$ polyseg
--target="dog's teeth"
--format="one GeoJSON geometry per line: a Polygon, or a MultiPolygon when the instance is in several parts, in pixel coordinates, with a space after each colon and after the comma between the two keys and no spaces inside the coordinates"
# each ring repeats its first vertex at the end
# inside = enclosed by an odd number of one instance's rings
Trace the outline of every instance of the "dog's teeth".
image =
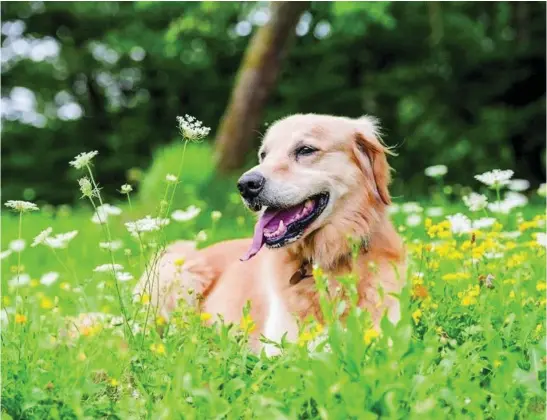
{"type": "Polygon", "coordinates": [[[284,234],[287,230],[286,226],[284,224],[282,219],[279,224],[279,226],[277,230],[279,234],[284,234]]]}

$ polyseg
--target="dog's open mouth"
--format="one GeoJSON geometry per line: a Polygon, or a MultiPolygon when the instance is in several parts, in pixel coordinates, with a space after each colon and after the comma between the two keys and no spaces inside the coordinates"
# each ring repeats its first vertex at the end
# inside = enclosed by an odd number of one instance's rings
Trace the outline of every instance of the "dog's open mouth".
{"type": "Polygon", "coordinates": [[[254,257],[265,243],[268,247],[275,248],[281,247],[296,240],[302,236],[306,228],[323,212],[327,205],[329,198],[329,193],[321,193],[307,199],[298,205],[287,208],[278,208],[268,207],[261,216],[256,225],[251,247],[247,253],[241,260],[244,261],[254,257]]]}

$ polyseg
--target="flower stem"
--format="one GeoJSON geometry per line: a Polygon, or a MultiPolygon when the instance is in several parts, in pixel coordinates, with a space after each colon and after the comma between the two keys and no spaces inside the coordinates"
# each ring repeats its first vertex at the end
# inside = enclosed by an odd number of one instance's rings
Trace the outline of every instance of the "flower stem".
{"type": "MultiPolygon", "coordinates": [[[[115,259],[111,248],[109,246],[109,253],[111,261],[112,266],[112,270],[111,270],[114,283],[119,302],[120,307],[128,332],[133,339],[133,333],[128,320],[127,314],[117,279],[114,271],[115,259]]],[[[89,164],[85,166],[88,170],[94,190],[99,200],[101,206],[104,206],[98,187],[97,183],[95,181],[91,168],[89,164]]],[[[112,242],[112,238],[109,227],[107,216],[105,216],[104,225],[104,229],[106,234],[106,238],[108,242],[112,242]]],[[[99,222],[103,225],[102,220],[100,220],[100,215],[94,202],[92,198],[93,197],[89,197],[92,205],[99,218],[99,222]]]]}

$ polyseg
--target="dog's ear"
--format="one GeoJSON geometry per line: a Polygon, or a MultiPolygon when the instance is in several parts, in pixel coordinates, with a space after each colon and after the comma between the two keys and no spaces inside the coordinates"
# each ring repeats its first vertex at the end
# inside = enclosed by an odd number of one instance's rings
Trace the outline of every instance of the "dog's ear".
{"type": "Polygon", "coordinates": [[[353,150],[357,161],[361,169],[364,173],[368,173],[373,177],[376,189],[376,195],[380,201],[387,205],[391,203],[388,187],[391,180],[390,171],[386,155],[391,153],[387,147],[380,141],[378,120],[372,117],[366,116],[356,119],[356,129],[353,150]]]}

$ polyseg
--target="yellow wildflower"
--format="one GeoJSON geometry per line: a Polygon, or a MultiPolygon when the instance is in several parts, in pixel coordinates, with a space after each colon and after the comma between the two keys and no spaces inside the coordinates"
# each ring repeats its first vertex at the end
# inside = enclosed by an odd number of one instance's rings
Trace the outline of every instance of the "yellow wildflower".
{"type": "Polygon", "coordinates": [[[27,316],[23,314],[16,314],[15,317],[15,323],[20,324],[26,324],[27,320],[27,316]]]}
{"type": "Polygon", "coordinates": [[[513,241],[509,241],[505,243],[505,246],[506,250],[510,250],[516,248],[517,246],[517,244],[513,241]]]}
{"type": "Polygon", "coordinates": [[[94,336],[101,331],[102,328],[101,325],[97,324],[93,326],[86,326],[82,328],[81,329],[81,333],[83,336],[90,337],[94,336]]]}
{"type": "Polygon", "coordinates": [[[110,381],[110,385],[114,387],[118,386],[119,385],[119,381],[113,378],[110,381]]]}
{"type": "Polygon", "coordinates": [[[515,297],[515,292],[513,291],[511,291],[509,295],[509,298],[514,299],[515,297]]]}
{"type": "Polygon", "coordinates": [[[428,297],[429,296],[428,289],[424,286],[420,284],[418,284],[413,286],[412,291],[412,297],[416,299],[424,299],[428,297]]]}
{"type": "Polygon", "coordinates": [[[147,294],[143,294],[140,299],[140,303],[143,304],[148,304],[150,301],[150,296],[147,294]]]}
{"type": "Polygon", "coordinates": [[[205,322],[209,321],[212,317],[212,314],[205,312],[204,312],[200,314],[200,320],[204,322],[205,322]]]}
{"type": "Polygon", "coordinates": [[[150,346],[150,350],[155,353],[162,355],[163,355],[167,352],[163,343],[158,343],[160,344],[153,344],[150,346]]]}
{"type": "Polygon", "coordinates": [[[370,345],[372,342],[374,340],[380,336],[379,332],[373,328],[371,328],[364,332],[364,341],[366,345],[370,345]]]}
{"type": "Polygon", "coordinates": [[[547,289],[547,285],[545,281],[542,281],[537,283],[536,288],[537,291],[545,291],[547,289]]]}
{"type": "Polygon", "coordinates": [[[507,267],[509,268],[513,268],[518,266],[522,264],[526,259],[527,258],[525,253],[519,253],[511,256],[507,261],[507,267]]]}
{"type": "Polygon", "coordinates": [[[34,288],[38,286],[40,284],[38,280],[34,279],[33,278],[30,282],[30,286],[34,288]]]}
{"type": "Polygon", "coordinates": [[[449,273],[442,276],[442,279],[446,281],[459,280],[465,280],[470,278],[472,276],[468,273],[464,272],[457,272],[455,273],[449,273]]]}
{"type": "Polygon", "coordinates": [[[52,300],[47,297],[44,297],[41,299],[40,306],[43,309],[50,309],[54,307],[54,304],[52,300]]]}
{"type": "Polygon", "coordinates": [[[531,229],[539,227],[539,221],[537,220],[533,220],[531,221],[523,221],[523,222],[519,224],[519,231],[523,232],[529,229],[531,229]]]}
{"type": "Polygon", "coordinates": [[[156,325],[158,326],[162,326],[166,324],[166,321],[164,317],[160,316],[159,315],[156,319],[156,325]]]}
{"type": "Polygon", "coordinates": [[[422,311],[419,309],[418,309],[412,313],[412,317],[416,325],[417,324],[419,323],[422,316],[422,311]]]}
{"type": "Polygon", "coordinates": [[[174,260],[174,264],[175,266],[179,267],[183,266],[185,262],[184,258],[178,258],[174,260]]]}
{"type": "Polygon", "coordinates": [[[309,331],[305,331],[301,333],[298,338],[298,345],[301,347],[305,346],[307,342],[311,341],[314,338],[311,332],[309,331]]]}
{"type": "Polygon", "coordinates": [[[318,266],[317,265],[313,267],[312,272],[313,276],[317,278],[318,277],[322,277],[324,274],[323,270],[318,266]]]}
{"type": "Polygon", "coordinates": [[[248,316],[244,316],[241,320],[240,327],[245,331],[249,333],[253,332],[256,328],[256,326],[250,315],[246,315],[248,316]]]}
{"type": "Polygon", "coordinates": [[[428,269],[432,271],[436,271],[440,268],[440,264],[438,260],[430,260],[427,265],[428,269]]]}
{"type": "Polygon", "coordinates": [[[493,363],[494,368],[497,368],[501,366],[502,364],[502,362],[498,360],[495,360],[493,363]]]}

